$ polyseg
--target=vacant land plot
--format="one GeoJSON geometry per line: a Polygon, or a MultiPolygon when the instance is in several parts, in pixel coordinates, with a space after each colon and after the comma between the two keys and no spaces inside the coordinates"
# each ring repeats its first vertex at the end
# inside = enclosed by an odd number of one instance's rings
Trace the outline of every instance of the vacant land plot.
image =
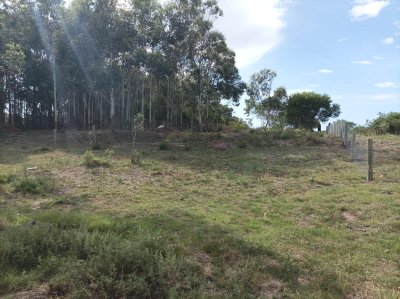
{"type": "Polygon", "coordinates": [[[376,137],[375,182],[367,183],[364,175],[349,159],[337,140],[302,132],[290,134],[247,133],[173,134],[139,133],[137,159],[131,164],[129,134],[99,132],[96,145],[91,145],[86,134],[68,131],[60,133],[58,149],[51,150],[52,132],[0,133],[0,296],[22,298],[68,297],[85,298],[230,298],[400,298],[400,137],[376,137]]]}

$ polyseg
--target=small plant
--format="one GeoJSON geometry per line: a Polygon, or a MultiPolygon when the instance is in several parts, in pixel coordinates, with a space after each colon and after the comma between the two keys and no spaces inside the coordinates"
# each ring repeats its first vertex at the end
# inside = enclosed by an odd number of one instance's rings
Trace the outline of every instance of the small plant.
{"type": "Polygon", "coordinates": [[[161,141],[159,146],[160,150],[169,150],[170,148],[169,142],[167,140],[163,140],[161,141]]]}
{"type": "Polygon", "coordinates": [[[238,145],[239,148],[242,149],[246,149],[247,147],[247,143],[245,141],[241,141],[238,145]]]}
{"type": "Polygon", "coordinates": [[[10,183],[15,180],[16,176],[14,175],[0,175],[0,184],[6,184],[10,183]]]}
{"type": "Polygon", "coordinates": [[[131,158],[131,164],[135,164],[136,165],[140,164],[141,155],[140,154],[136,149],[135,147],[136,145],[136,139],[137,133],[139,129],[143,129],[144,121],[144,117],[141,113],[137,113],[134,119],[134,124],[132,128],[132,139],[131,158]]]}
{"type": "Polygon", "coordinates": [[[13,181],[14,189],[17,192],[21,192],[25,194],[42,194],[51,189],[51,186],[49,178],[45,177],[30,176],[27,172],[25,167],[20,175],[15,177],[13,181]]]}
{"type": "Polygon", "coordinates": [[[91,148],[91,149],[96,151],[101,150],[103,149],[101,148],[103,148],[101,144],[97,143],[94,143],[91,148]]]}
{"type": "Polygon", "coordinates": [[[40,149],[41,152],[49,152],[52,150],[50,148],[46,146],[42,146],[40,149]]]}
{"type": "Polygon", "coordinates": [[[96,157],[95,156],[92,151],[87,151],[82,155],[83,165],[87,167],[92,168],[103,166],[105,167],[109,166],[109,162],[105,161],[102,160],[96,157]]]}
{"type": "Polygon", "coordinates": [[[141,160],[142,156],[140,152],[139,151],[135,149],[132,153],[131,156],[131,164],[136,165],[141,165],[141,160]]]}
{"type": "Polygon", "coordinates": [[[115,151],[112,149],[107,149],[105,150],[105,154],[107,158],[108,159],[112,159],[115,155],[115,151]]]}
{"type": "Polygon", "coordinates": [[[186,151],[190,151],[191,149],[191,145],[187,144],[185,144],[184,149],[186,151]]]}

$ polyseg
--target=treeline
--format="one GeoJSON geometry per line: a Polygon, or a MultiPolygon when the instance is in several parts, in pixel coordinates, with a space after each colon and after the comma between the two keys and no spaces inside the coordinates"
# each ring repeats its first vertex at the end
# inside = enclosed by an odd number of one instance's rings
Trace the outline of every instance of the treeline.
{"type": "Polygon", "coordinates": [[[153,128],[162,124],[168,128],[193,128],[200,129],[225,122],[232,118],[232,110],[220,102],[225,99],[237,103],[245,88],[235,65],[235,54],[227,45],[223,35],[213,29],[213,22],[223,15],[215,0],[173,0],[164,5],[159,4],[157,0],[74,0],[68,8],[61,0],[0,0],[0,127],[37,128],[70,127],[82,129],[91,128],[93,124],[98,128],[131,128],[136,114],[141,113],[144,117],[144,123],[147,128],[153,128]]]}
{"type": "Polygon", "coordinates": [[[365,134],[371,133],[380,134],[389,134],[400,135],[400,112],[391,112],[389,113],[379,113],[377,118],[371,121],[366,122],[365,126],[357,126],[356,129],[358,131],[365,134]]]}

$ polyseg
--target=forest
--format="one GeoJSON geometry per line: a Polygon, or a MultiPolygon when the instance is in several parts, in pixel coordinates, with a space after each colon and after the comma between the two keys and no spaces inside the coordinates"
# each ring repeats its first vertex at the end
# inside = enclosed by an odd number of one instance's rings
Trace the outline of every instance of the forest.
{"type": "Polygon", "coordinates": [[[61,0],[0,0],[0,128],[40,129],[65,128],[88,129],[94,127],[108,129],[127,129],[133,126],[134,116],[140,113],[144,119],[144,126],[151,129],[162,125],[167,128],[203,130],[228,121],[232,118],[232,109],[222,103],[237,103],[245,88],[235,64],[235,54],[228,46],[223,34],[213,29],[213,22],[223,15],[215,0],[173,0],[162,6],[157,0],[131,0],[123,2],[115,0],[74,0],[68,6],[61,0]]]}

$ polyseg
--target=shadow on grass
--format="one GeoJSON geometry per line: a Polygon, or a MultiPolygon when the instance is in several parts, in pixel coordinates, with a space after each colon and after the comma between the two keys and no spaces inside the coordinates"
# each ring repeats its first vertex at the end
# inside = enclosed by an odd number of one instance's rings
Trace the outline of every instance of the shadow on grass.
{"type": "MultiPolygon", "coordinates": [[[[193,215],[171,211],[164,214],[127,218],[85,215],[76,213],[58,213],[50,212],[34,214],[17,226],[9,225],[5,231],[0,232],[0,294],[12,293],[43,281],[48,283],[47,295],[109,298],[113,297],[148,298],[191,297],[229,297],[240,298],[275,297],[280,298],[290,294],[294,294],[303,287],[298,283],[299,276],[306,271],[298,267],[286,256],[263,246],[257,246],[248,242],[221,226],[209,223],[193,215]]],[[[343,291],[338,284],[336,278],[328,273],[327,280],[321,279],[315,287],[321,292],[335,298],[343,297],[343,291]]]]}

